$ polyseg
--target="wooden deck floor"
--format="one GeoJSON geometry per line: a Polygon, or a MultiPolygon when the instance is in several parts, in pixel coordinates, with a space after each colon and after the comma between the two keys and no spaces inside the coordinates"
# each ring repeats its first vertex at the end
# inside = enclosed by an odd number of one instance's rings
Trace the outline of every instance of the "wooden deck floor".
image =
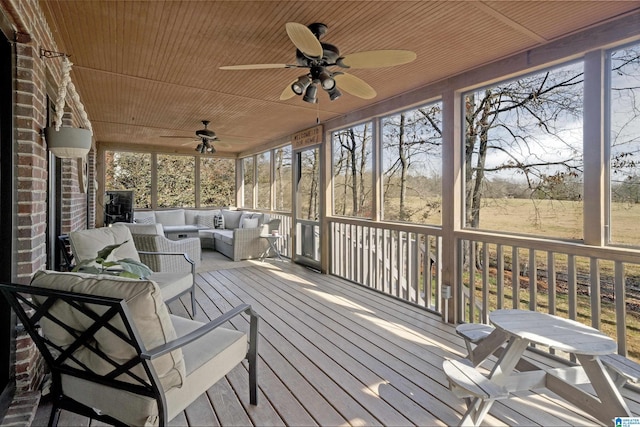
{"type": "MultiPolygon", "coordinates": [[[[464,410],[463,402],[450,394],[442,369],[442,359],[462,356],[465,352],[462,340],[455,334],[453,326],[441,323],[439,317],[328,275],[322,275],[299,266],[270,260],[264,263],[250,262],[239,268],[221,269],[200,273],[198,279],[199,320],[211,319],[239,303],[249,303],[262,317],[260,326],[259,405],[253,408],[248,402],[248,378],[246,366],[238,367],[169,424],[196,426],[266,426],[277,425],[302,426],[373,425],[406,426],[457,425],[464,410]]],[[[485,420],[485,425],[598,425],[597,421],[545,390],[520,393],[516,397],[496,403],[485,420]]],[[[90,421],[63,413],[59,426],[91,425],[90,421]]],[[[625,390],[633,414],[640,414],[640,396],[625,390]]],[[[45,424],[48,413],[47,404],[42,404],[33,425],[45,424]]],[[[176,302],[170,305],[173,313],[186,314],[183,304],[176,302]]],[[[246,319],[240,319],[230,326],[246,330],[246,319]]]]}

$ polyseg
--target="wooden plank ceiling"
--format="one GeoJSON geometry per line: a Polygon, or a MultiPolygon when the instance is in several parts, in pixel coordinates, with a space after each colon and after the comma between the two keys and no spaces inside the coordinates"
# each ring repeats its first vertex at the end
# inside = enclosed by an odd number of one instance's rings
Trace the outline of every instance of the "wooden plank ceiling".
{"type": "Polygon", "coordinates": [[[237,153],[268,142],[285,138],[295,132],[342,115],[514,53],[529,49],[624,14],[640,7],[636,1],[348,1],[147,1],[113,0],[71,1],[39,0],[57,45],[49,48],[69,54],[74,65],[72,76],[93,125],[97,142],[153,146],[170,151],[192,152],[197,142],[189,139],[202,126],[201,120],[208,119],[221,141],[217,148],[222,152],[237,153]],[[330,28],[322,41],[336,45],[342,54],[381,49],[407,49],[417,53],[417,59],[411,63],[394,67],[353,70],[349,72],[366,81],[377,91],[376,99],[364,100],[345,93],[333,102],[322,92],[317,105],[303,102],[300,96],[281,102],[279,97],[285,87],[303,73],[301,69],[276,69],[241,71],[220,70],[219,66],[258,63],[295,63],[295,48],[284,29],[287,22],[324,23],[330,28]]]}

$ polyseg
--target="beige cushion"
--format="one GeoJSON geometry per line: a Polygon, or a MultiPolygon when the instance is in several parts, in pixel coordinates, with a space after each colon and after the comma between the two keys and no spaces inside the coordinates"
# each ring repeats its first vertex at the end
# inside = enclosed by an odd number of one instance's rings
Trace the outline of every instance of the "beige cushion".
{"type": "Polygon", "coordinates": [[[178,272],[153,272],[149,277],[150,280],[154,281],[161,290],[163,299],[167,301],[175,297],[193,286],[193,278],[190,273],[178,272]]]}
{"type": "Polygon", "coordinates": [[[185,213],[184,209],[180,209],[176,210],[160,211],[155,211],[155,218],[157,223],[161,223],[165,226],[175,226],[186,225],[185,218],[185,213]]]}
{"type": "Polygon", "coordinates": [[[240,220],[242,216],[243,212],[241,211],[221,210],[224,220],[224,225],[225,229],[233,230],[234,229],[240,228],[240,220]]]}
{"type": "MultiPolygon", "coordinates": [[[[156,283],[150,280],[129,279],[115,276],[46,271],[40,271],[35,274],[31,284],[40,287],[122,299],[126,301],[134,323],[146,348],[151,349],[175,339],[176,334],[160,290],[156,283]]],[[[185,364],[181,349],[155,359],[152,363],[165,390],[182,386],[186,376],[185,364]]],[[[134,355],[133,349],[112,333],[102,328],[93,335],[102,351],[119,363],[124,363],[134,355]]],[[[86,330],[90,323],[86,317],[62,301],[57,301],[52,308],[52,313],[78,331],[86,330]]],[[[86,348],[75,351],[74,356],[92,370],[101,375],[106,375],[114,368],[86,348]]],[[[42,319],[41,324],[44,334],[53,341],[64,348],[72,342],[71,336],[63,329],[52,322],[42,319]]],[[[134,369],[141,378],[147,378],[141,366],[134,369]]],[[[129,376],[121,376],[120,380],[135,383],[129,376]]],[[[115,324],[117,328],[124,331],[124,325],[118,320],[115,324]]]]}
{"type": "Polygon", "coordinates": [[[164,232],[163,225],[159,223],[142,224],[136,223],[117,223],[112,226],[124,226],[128,228],[132,234],[157,235],[164,236],[164,232]]]}
{"type": "Polygon", "coordinates": [[[127,242],[113,251],[107,259],[110,261],[127,258],[140,261],[131,233],[128,227],[124,226],[115,226],[113,227],[107,227],[77,231],[69,233],[70,242],[73,254],[78,262],[95,258],[100,250],[109,245],[119,244],[125,242],[127,242]]]}
{"type": "MultiPolygon", "coordinates": [[[[248,350],[247,333],[218,327],[210,333],[184,347],[183,352],[188,375],[181,389],[173,388],[166,393],[168,422],[176,416],[245,358],[248,350]]],[[[103,412],[131,425],[153,426],[158,424],[158,411],[154,400],[122,391],[115,392],[107,387],[64,375],[62,381],[69,397],[76,399],[92,407],[98,407],[103,412]]],[[[183,336],[204,324],[196,321],[171,315],[171,319],[178,336],[183,336]]]]}
{"type": "Polygon", "coordinates": [[[257,218],[242,218],[241,225],[240,223],[240,228],[257,228],[259,225],[259,219],[257,218]]]}

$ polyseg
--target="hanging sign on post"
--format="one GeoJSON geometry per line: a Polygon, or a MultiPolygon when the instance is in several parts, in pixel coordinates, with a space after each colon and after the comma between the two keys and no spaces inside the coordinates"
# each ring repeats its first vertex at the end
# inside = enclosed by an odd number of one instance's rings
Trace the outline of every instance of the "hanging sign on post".
{"type": "Polygon", "coordinates": [[[293,150],[298,150],[304,148],[314,145],[320,144],[322,142],[323,134],[323,125],[317,125],[317,126],[298,132],[292,135],[291,140],[293,150]]]}

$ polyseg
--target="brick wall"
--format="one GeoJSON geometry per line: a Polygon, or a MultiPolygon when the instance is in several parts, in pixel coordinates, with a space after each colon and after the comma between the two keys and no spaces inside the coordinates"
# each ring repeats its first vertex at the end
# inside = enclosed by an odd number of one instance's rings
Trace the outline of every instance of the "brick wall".
{"type": "MultiPolygon", "coordinates": [[[[47,197],[49,168],[46,142],[42,136],[42,130],[47,124],[47,83],[54,91],[50,96],[55,97],[58,83],[61,79],[61,58],[42,59],[39,54],[40,48],[59,51],[37,0],[2,0],[0,4],[0,11],[15,29],[16,64],[14,133],[16,140],[16,171],[17,219],[15,224],[17,239],[15,251],[17,255],[15,268],[16,276],[14,280],[20,283],[28,283],[35,272],[45,268],[47,257],[47,241],[46,236],[48,212],[47,197]]],[[[87,227],[87,195],[80,190],[78,184],[78,167],[75,159],[63,159],[62,163],[62,201],[61,226],[63,233],[87,227]]],[[[33,343],[23,334],[19,334],[17,339],[16,358],[16,377],[17,395],[26,394],[39,388],[43,375],[43,364],[33,343]]],[[[68,97],[65,122],[78,126],[78,109],[68,97]]]]}

